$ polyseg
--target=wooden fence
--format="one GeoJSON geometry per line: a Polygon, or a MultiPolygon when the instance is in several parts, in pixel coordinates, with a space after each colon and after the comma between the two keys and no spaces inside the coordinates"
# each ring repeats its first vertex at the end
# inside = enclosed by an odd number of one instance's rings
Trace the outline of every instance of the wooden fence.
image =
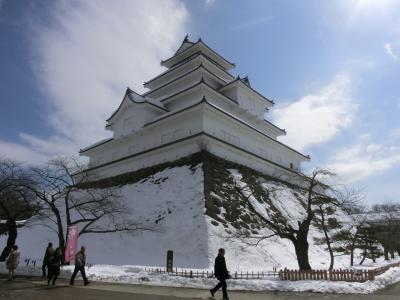
{"type": "MultiPolygon", "coordinates": [[[[171,276],[175,276],[191,278],[210,278],[214,277],[214,273],[211,271],[187,270],[180,270],[176,269],[171,272],[167,272],[165,268],[146,268],[145,266],[144,271],[159,273],[163,274],[167,274],[171,276]]],[[[231,279],[262,279],[268,277],[278,276],[279,272],[275,268],[271,271],[255,271],[235,272],[231,274],[231,279]]]]}
{"type": "Polygon", "coordinates": [[[320,280],[339,281],[362,282],[369,280],[374,280],[375,274],[373,270],[344,270],[340,269],[328,271],[326,270],[309,270],[305,271],[284,269],[279,271],[279,277],[283,280],[289,280],[293,281],[302,280],[320,280]]]}
{"type": "Polygon", "coordinates": [[[400,266],[400,262],[396,262],[398,263],[393,263],[385,266],[374,269],[375,273],[375,275],[379,275],[382,274],[388,270],[389,268],[394,267],[398,267],[400,266]]]}
{"type": "Polygon", "coordinates": [[[279,275],[280,279],[285,280],[297,281],[298,280],[323,280],[336,281],[359,282],[364,282],[368,280],[374,280],[376,276],[382,274],[392,267],[396,267],[400,266],[400,262],[373,269],[367,270],[357,270],[335,269],[330,271],[326,270],[309,270],[305,271],[284,269],[279,271],[279,275]]]}

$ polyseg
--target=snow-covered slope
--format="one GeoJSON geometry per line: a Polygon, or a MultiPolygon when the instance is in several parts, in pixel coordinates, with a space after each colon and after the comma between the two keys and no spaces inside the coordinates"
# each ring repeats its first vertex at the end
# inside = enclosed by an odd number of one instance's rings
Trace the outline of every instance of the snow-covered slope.
{"type": "MultiPolygon", "coordinates": [[[[304,193],[281,181],[263,177],[262,183],[258,183],[259,173],[212,156],[208,154],[194,156],[185,163],[171,163],[155,169],[153,174],[147,174],[140,179],[137,174],[123,175],[124,182],[119,190],[133,210],[132,216],[134,220],[141,219],[153,224],[155,231],[138,232],[133,234],[95,234],[82,236],[78,243],[87,246],[89,263],[159,266],[165,266],[167,250],[174,250],[174,265],[181,267],[204,268],[211,268],[218,249],[222,247],[226,249],[226,259],[230,271],[243,270],[267,270],[283,267],[296,268],[297,264],[293,246],[290,242],[275,236],[262,242],[257,246],[249,246],[249,241],[236,238],[238,232],[246,231],[258,236],[271,235],[271,231],[263,226],[254,211],[273,217],[278,213],[294,225],[302,217],[304,193]],[[246,185],[252,185],[252,195],[246,188],[242,188],[246,185]]],[[[48,241],[57,242],[55,234],[46,227],[34,227],[20,230],[18,242],[24,257],[40,258],[48,241]]],[[[311,266],[327,268],[329,264],[329,256],[322,246],[314,245],[313,238],[322,236],[316,228],[312,227],[309,236],[311,266]]],[[[337,260],[335,267],[342,267],[348,264],[346,257],[337,260]]],[[[119,178],[107,182],[108,185],[118,183],[119,178]]]]}

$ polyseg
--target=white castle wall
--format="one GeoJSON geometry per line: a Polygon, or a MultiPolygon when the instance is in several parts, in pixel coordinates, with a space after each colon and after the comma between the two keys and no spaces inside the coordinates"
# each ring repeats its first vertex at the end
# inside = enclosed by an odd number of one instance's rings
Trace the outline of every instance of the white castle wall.
{"type": "Polygon", "coordinates": [[[94,148],[90,166],[97,167],[92,162],[102,163],[114,161],[113,163],[96,169],[92,171],[96,176],[103,178],[133,171],[168,161],[172,161],[206,149],[216,155],[255,169],[267,174],[276,176],[279,172],[286,173],[286,171],[275,164],[283,166],[289,169],[300,170],[300,161],[298,156],[294,155],[292,151],[256,132],[247,126],[238,124],[234,129],[230,118],[204,103],[178,115],[174,118],[169,118],[159,121],[152,126],[130,136],[110,143],[98,149],[94,148]],[[135,156],[135,154],[171,143],[178,140],[183,140],[178,143],[135,156]],[[205,136],[200,136],[190,139],[185,138],[202,133],[206,133],[217,139],[225,142],[225,144],[205,136]],[[132,157],[118,161],[119,159],[133,154],[132,157]],[[272,161],[271,163],[260,158],[272,161]],[[241,149],[250,153],[246,154],[241,149]]]}

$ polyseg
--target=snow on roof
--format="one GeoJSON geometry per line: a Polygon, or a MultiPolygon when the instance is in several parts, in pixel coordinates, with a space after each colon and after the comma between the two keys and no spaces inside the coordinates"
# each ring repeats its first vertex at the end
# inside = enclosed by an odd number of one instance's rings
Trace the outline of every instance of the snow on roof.
{"type": "MultiPolygon", "coordinates": [[[[186,77],[194,73],[199,70],[203,70],[204,71],[224,84],[226,83],[226,80],[217,75],[211,71],[201,63],[198,66],[191,70],[173,79],[158,87],[143,94],[145,96],[149,95],[163,88],[168,86],[172,83],[176,82],[182,79],[186,79],[186,77]]],[[[204,80],[203,78],[202,76],[202,80],[204,80]]]]}
{"type": "Polygon", "coordinates": [[[245,78],[240,78],[240,76],[236,76],[238,77],[234,80],[221,87],[219,90],[221,91],[225,89],[225,88],[229,88],[235,84],[242,84],[250,91],[256,94],[262,98],[263,99],[272,104],[275,104],[274,101],[269,99],[251,87],[250,84],[248,77],[247,75],[245,78]]]}
{"type": "Polygon", "coordinates": [[[189,35],[187,34],[182,42],[181,46],[178,49],[175,53],[175,55],[181,52],[182,52],[189,47],[195,43],[193,41],[192,43],[189,39],[189,35]]]}
{"type": "Polygon", "coordinates": [[[235,77],[219,65],[213,60],[205,54],[199,51],[191,55],[187,58],[179,63],[168,69],[157,76],[143,83],[145,87],[150,83],[156,80],[169,73],[174,71],[184,65],[192,61],[198,57],[202,57],[222,71],[227,75],[234,79],[235,77]]]}
{"type": "MultiPolygon", "coordinates": [[[[165,60],[161,60],[161,65],[168,66],[168,62],[172,61],[175,58],[181,55],[194,47],[198,46],[202,46],[224,63],[228,66],[224,69],[227,69],[235,67],[235,64],[227,60],[207,45],[199,38],[197,42],[195,43],[189,41],[189,43],[193,43],[192,44],[183,50],[174,54],[173,56],[165,60]]],[[[173,64],[172,66],[169,67],[173,67],[173,64]]],[[[178,51],[180,50],[179,48],[178,51]]]]}
{"type": "Polygon", "coordinates": [[[106,143],[114,139],[112,138],[105,138],[107,139],[103,139],[93,144],[81,149],[79,152],[80,153],[86,152],[87,151],[98,146],[106,143]]]}
{"type": "Polygon", "coordinates": [[[126,98],[130,100],[134,103],[140,103],[149,104],[150,106],[151,107],[163,110],[164,111],[168,111],[163,104],[160,103],[160,102],[153,99],[144,97],[136,92],[127,87],[127,89],[123,98],[119,106],[106,121],[109,122],[118,112],[121,108],[126,98]]]}

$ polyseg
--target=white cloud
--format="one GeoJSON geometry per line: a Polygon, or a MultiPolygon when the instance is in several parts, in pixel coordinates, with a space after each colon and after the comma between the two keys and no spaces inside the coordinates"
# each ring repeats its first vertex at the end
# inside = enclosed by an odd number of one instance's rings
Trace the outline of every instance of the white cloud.
{"type": "Polygon", "coordinates": [[[315,93],[304,96],[297,101],[275,108],[272,112],[272,117],[275,123],[287,130],[287,136],[281,137],[281,141],[288,144],[301,151],[303,151],[311,146],[323,143],[329,141],[344,129],[351,125],[357,105],[351,94],[351,80],[349,75],[342,74],[337,76],[330,84],[321,88],[315,93]]]}
{"type": "Polygon", "coordinates": [[[391,169],[400,165],[400,147],[395,145],[390,145],[371,143],[365,143],[361,142],[350,147],[338,150],[336,155],[330,160],[326,166],[326,168],[330,169],[336,172],[343,181],[347,183],[353,183],[371,176],[375,176],[383,173],[391,169]]]}
{"type": "Polygon", "coordinates": [[[22,144],[4,141],[0,139],[0,158],[9,158],[16,159],[21,162],[38,163],[38,164],[46,162],[48,159],[45,154],[38,153],[37,151],[31,149],[22,144]]]}
{"type": "Polygon", "coordinates": [[[143,92],[142,83],[161,72],[160,61],[171,55],[178,46],[185,32],[185,24],[188,19],[188,13],[183,4],[174,0],[166,1],[146,0],[148,1],[98,0],[100,1],[57,2],[54,7],[51,21],[43,25],[35,25],[33,37],[34,61],[38,81],[44,93],[47,97],[45,119],[54,130],[54,135],[45,139],[21,133],[21,144],[1,142],[1,152],[19,159],[32,160],[38,156],[67,153],[77,154],[79,149],[109,135],[104,129],[105,120],[118,107],[127,86],[143,92]],[[19,151],[12,152],[13,146],[19,151]]]}
{"type": "Polygon", "coordinates": [[[392,46],[391,43],[386,43],[384,46],[384,48],[387,54],[396,62],[397,62],[399,58],[398,57],[394,51],[392,46]]]}

